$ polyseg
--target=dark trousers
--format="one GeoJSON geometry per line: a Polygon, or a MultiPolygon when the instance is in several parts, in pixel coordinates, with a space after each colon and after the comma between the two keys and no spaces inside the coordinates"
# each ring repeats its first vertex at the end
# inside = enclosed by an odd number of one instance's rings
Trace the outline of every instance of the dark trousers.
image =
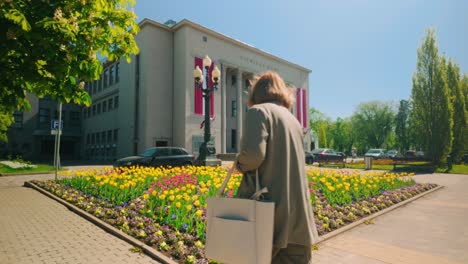
{"type": "Polygon", "coordinates": [[[272,264],[307,264],[312,263],[311,249],[310,246],[299,245],[293,244],[288,244],[286,248],[281,248],[273,247],[272,258],[272,264]]]}

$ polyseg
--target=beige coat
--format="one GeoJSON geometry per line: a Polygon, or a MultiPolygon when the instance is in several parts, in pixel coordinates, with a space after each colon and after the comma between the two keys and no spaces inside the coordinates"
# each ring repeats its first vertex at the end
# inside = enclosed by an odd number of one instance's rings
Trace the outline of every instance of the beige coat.
{"type": "Polygon", "coordinates": [[[244,174],[237,197],[242,198],[249,198],[255,191],[255,170],[258,170],[261,188],[267,187],[269,191],[265,198],[275,203],[275,216],[273,246],[283,248],[289,244],[310,245],[316,242],[318,237],[314,222],[305,168],[305,156],[303,144],[303,130],[295,116],[286,108],[275,103],[263,103],[251,107],[246,115],[240,149],[236,162],[237,166],[244,174]]]}

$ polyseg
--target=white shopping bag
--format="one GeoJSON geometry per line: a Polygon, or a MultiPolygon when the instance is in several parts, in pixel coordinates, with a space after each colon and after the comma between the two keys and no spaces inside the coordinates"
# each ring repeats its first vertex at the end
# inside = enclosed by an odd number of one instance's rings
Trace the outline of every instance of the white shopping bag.
{"type": "Polygon", "coordinates": [[[206,232],[207,238],[205,252],[208,258],[224,263],[241,264],[267,264],[271,263],[273,237],[274,217],[274,203],[270,202],[265,202],[258,200],[261,194],[267,192],[266,188],[260,189],[258,175],[258,171],[256,174],[256,188],[257,192],[249,199],[224,198],[220,197],[225,188],[234,169],[233,166],[229,171],[227,176],[223,184],[219,189],[216,197],[211,197],[207,199],[207,228],[206,232]]]}

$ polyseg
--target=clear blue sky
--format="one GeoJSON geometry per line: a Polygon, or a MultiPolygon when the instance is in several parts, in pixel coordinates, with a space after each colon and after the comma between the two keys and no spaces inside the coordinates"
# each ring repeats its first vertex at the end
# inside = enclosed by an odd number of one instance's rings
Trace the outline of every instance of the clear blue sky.
{"type": "Polygon", "coordinates": [[[162,23],[169,19],[179,21],[186,18],[290,61],[311,69],[309,106],[317,108],[331,118],[351,116],[359,103],[375,100],[397,102],[402,99],[408,99],[411,93],[411,79],[416,67],[416,51],[425,35],[425,29],[430,27],[435,28],[440,52],[456,61],[460,66],[463,72],[468,73],[468,0],[435,0],[431,1],[417,0],[345,0],[341,1],[327,0],[298,0],[282,1],[278,0],[196,1],[169,0],[163,1],[137,0],[135,10],[139,21],[146,17],[162,23]]]}

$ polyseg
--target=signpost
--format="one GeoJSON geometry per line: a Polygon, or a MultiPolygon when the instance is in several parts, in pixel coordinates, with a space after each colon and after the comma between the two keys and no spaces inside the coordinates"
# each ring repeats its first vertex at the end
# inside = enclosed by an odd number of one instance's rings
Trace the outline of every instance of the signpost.
{"type": "Polygon", "coordinates": [[[63,126],[62,115],[62,104],[63,103],[59,102],[59,115],[58,120],[52,120],[51,123],[51,134],[56,136],[55,137],[54,156],[55,177],[55,180],[57,180],[57,173],[60,166],[60,137],[62,133],[63,126]]]}

